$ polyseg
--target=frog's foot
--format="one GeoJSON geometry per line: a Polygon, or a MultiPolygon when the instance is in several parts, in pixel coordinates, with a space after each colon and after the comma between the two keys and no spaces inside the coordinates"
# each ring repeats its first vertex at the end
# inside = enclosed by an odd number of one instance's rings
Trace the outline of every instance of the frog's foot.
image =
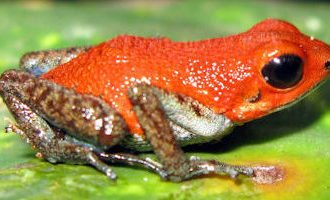
{"type": "Polygon", "coordinates": [[[118,163],[125,164],[131,166],[135,166],[145,168],[158,174],[164,179],[167,179],[168,175],[166,171],[163,168],[161,164],[154,161],[150,159],[143,159],[137,156],[130,154],[114,153],[116,154],[100,153],[99,152],[98,156],[101,160],[112,163],[118,163]]]}
{"type": "Polygon", "coordinates": [[[241,174],[242,175],[249,176],[249,177],[253,176],[254,172],[253,168],[251,167],[236,165],[232,165],[214,160],[201,160],[197,159],[193,156],[190,160],[190,172],[187,178],[191,178],[197,176],[212,174],[227,175],[234,179],[238,177],[237,176],[241,174]]]}
{"type": "Polygon", "coordinates": [[[211,160],[188,159],[178,144],[168,122],[158,99],[153,90],[153,88],[147,85],[140,85],[133,87],[128,91],[128,95],[134,107],[134,109],[138,117],[140,123],[146,135],[146,136],[153,148],[155,153],[160,160],[167,175],[164,177],[172,181],[181,181],[207,174],[224,174],[234,178],[241,174],[249,176],[253,175],[253,169],[249,167],[237,166],[227,164],[211,160]]]}
{"type": "Polygon", "coordinates": [[[23,55],[20,60],[20,68],[28,72],[37,76],[39,76],[47,72],[52,69],[52,68],[67,62],[76,57],[80,54],[89,50],[91,48],[89,47],[73,47],[71,48],[66,48],[54,50],[47,50],[41,51],[29,52],[23,55]]]}

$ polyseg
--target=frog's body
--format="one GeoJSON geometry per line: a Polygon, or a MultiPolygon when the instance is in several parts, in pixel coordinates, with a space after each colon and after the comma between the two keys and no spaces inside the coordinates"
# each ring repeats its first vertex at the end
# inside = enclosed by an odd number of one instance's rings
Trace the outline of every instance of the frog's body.
{"type": "Polygon", "coordinates": [[[187,160],[176,142],[185,145],[206,142],[219,139],[230,132],[234,126],[268,114],[295,102],[314,88],[328,76],[329,72],[330,49],[328,45],[302,34],[293,25],[277,20],[265,20],[244,33],[224,38],[211,39],[197,42],[174,42],[166,38],[150,39],[132,36],[121,36],[91,48],[82,48],[29,54],[22,59],[22,66],[41,78],[37,78],[23,72],[9,71],[1,76],[1,95],[16,118],[21,131],[16,129],[31,140],[36,140],[34,144],[48,160],[59,162],[90,163],[111,177],[114,173],[100,161],[94,162],[98,157],[105,160],[141,164],[174,181],[182,180],[203,174],[214,173],[226,173],[234,176],[239,173],[251,175],[254,169],[246,167],[235,167],[213,161],[187,160]],[[120,142],[123,146],[133,148],[141,151],[152,148],[163,163],[162,167],[128,155],[105,154],[105,150],[120,142]],[[63,139],[53,143],[42,137],[36,139],[35,133],[44,131],[47,135],[63,139]],[[71,149],[82,148],[87,156],[58,147],[58,143],[71,149]],[[27,112],[16,109],[20,104],[34,115],[25,116],[27,112]],[[30,122],[32,117],[38,124],[37,128],[30,122]],[[47,146],[53,148],[55,152],[47,150],[47,146]],[[62,129],[55,131],[54,127],[62,129]]]}

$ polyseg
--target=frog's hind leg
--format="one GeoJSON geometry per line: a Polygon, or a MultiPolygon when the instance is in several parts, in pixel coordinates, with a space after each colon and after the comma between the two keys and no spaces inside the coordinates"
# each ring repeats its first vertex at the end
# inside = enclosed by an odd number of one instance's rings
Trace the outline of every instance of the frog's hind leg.
{"type": "Polygon", "coordinates": [[[47,50],[41,51],[29,52],[23,55],[20,60],[20,68],[36,76],[39,76],[47,72],[53,68],[59,65],[67,62],[76,57],[80,54],[89,50],[92,47],[73,47],[71,48],[66,48],[54,50],[47,50]]]}
{"type": "Polygon", "coordinates": [[[163,167],[167,174],[165,177],[172,181],[180,181],[207,174],[223,174],[228,175],[233,178],[240,174],[251,176],[253,175],[253,170],[251,167],[237,166],[231,165],[213,160],[207,160],[191,159],[187,158],[178,144],[163,110],[161,104],[153,90],[153,88],[147,85],[140,85],[129,89],[128,95],[133,105],[141,125],[157,156],[163,165],[163,167]]]}
{"type": "Polygon", "coordinates": [[[60,162],[78,164],[88,164],[93,166],[104,173],[111,179],[115,179],[116,175],[108,165],[102,162],[94,152],[90,149],[73,143],[71,138],[55,128],[53,128],[42,118],[29,107],[18,100],[18,99],[11,95],[2,95],[6,104],[13,114],[18,125],[11,126],[7,131],[11,130],[19,134],[36,149],[40,152],[36,154],[52,163],[62,163],[60,162]]]}
{"type": "Polygon", "coordinates": [[[76,93],[72,90],[67,89],[44,80],[35,78],[33,75],[21,71],[11,70],[4,73],[0,76],[0,94],[16,120],[17,125],[9,125],[6,131],[14,131],[20,135],[37,150],[39,151],[38,155],[53,163],[59,162],[77,164],[90,164],[105,174],[112,179],[116,178],[115,174],[107,164],[99,159],[103,159],[111,163],[123,163],[136,166],[142,166],[156,172],[164,178],[165,174],[160,164],[149,160],[138,158],[137,156],[126,154],[117,154],[105,153],[104,150],[117,143],[126,135],[127,131],[126,126],[120,115],[112,109],[100,99],[76,93]],[[62,129],[55,128],[56,125],[62,129]]]}
{"type": "Polygon", "coordinates": [[[78,164],[89,164],[105,174],[111,179],[116,179],[116,175],[109,166],[102,161],[103,160],[110,163],[120,163],[135,166],[143,167],[155,172],[165,179],[167,175],[160,164],[151,160],[143,159],[131,154],[96,152],[92,151],[91,148],[87,148],[75,143],[75,140],[69,136],[64,134],[61,130],[55,128],[46,123],[43,119],[31,110],[28,106],[24,105],[12,96],[6,96],[4,99],[9,108],[13,113],[19,126],[11,123],[6,127],[6,132],[15,132],[21,136],[36,149],[38,150],[36,157],[43,158],[52,163],[58,163],[58,162],[78,164]]]}

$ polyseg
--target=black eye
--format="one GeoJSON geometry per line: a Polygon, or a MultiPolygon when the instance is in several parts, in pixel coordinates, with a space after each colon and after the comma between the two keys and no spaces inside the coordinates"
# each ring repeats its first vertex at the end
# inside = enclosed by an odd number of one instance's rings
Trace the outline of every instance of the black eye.
{"type": "Polygon", "coordinates": [[[283,89],[289,88],[295,85],[301,80],[303,72],[303,62],[301,58],[299,56],[291,54],[284,54],[280,56],[273,59],[267,64],[262,68],[262,74],[265,80],[272,86],[276,88],[283,89]]]}
{"type": "Polygon", "coordinates": [[[327,61],[325,64],[326,69],[330,69],[330,61],[327,61]]]}

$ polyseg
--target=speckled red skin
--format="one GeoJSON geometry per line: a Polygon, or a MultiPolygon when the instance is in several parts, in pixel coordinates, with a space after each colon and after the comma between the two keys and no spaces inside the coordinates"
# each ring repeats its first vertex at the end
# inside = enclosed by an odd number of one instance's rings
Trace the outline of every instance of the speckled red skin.
{"type": "Polygon", "coordinates": [[[307,92],[322,80],[326,78],[329,72],[325,69],[324,64],[330,57],[330,47],[324,43],[302,34],[292,25],[283,21],[268,19],[256,25],[248,31],[240,34],[222,38],[218,38],[192,42],[174,42],[166,38],[145,38],[134,36],[119,36],[101,44],[80,55],[68,63],[59,66],[43,75],[42,78],[48,79],[82,93],[87,93],[99,96],[112,105],[120,112],[126,121],[132,133],[137,134],[143,134],[126,94],[127,89],[137,83],[145,82],[164,89],[193,97],[219,114],[223,114],[236,123],[243,123],[260,117],[270,113],[284,105],[294,101],[307,92]],[[267,84],[261,74],[261,68],[272,59],[284,53],[300,55],[304,62],[304,68],[303,77],[299,84],[289,89],[277,89],[267,84]],[[255,102],[250,100],[259,95],[259,99],[255,102]]]}

